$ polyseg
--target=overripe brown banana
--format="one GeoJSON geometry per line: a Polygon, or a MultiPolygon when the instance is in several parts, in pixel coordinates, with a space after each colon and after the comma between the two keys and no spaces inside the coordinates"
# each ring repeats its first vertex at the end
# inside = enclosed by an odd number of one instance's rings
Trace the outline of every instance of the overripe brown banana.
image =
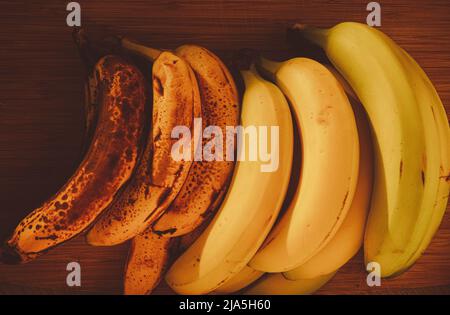
{"type": "Polygon", "coordinates": [[[100,88],[100,104],[98,121],[90,147],[83,161],[75,173],[61,189],[50,199],[41,206],[33,211],[21,221],[7,242],[7,247],[3,254],[2,260],[10,263],[25,262],[31,260],[49,249],[70,239],[82,232],[107,208],[119,190],[129,178],[133,171],[137,159],[139,147],[139,141],[142,135],[146,97],[145,88],[145,80],[138,69],[118,56],[109,55],[102,58],[95,67],[95,76],[100,88]]]}
{"type": "MultiPolygon", "coordinates": [[[[221,192],[226,189],[228,180],[233,170],[234,165],[233,161],[223,161],[194,161],[186,181],[179,194],[161,217],[155,223],[153,229],[156,233],[171,237],[183,235],[192,231],[197,227],[210,215],[218,209],[214,205],[221,192]]],[[[196,75],[202,100],[202,117],[204,126],[217,126],[221,128],[224,137],[226,134],[226,126],[235,127],[239,122],[239,100],[237,88],[232,77],[227,68],[215,54],[205,48],[194,45],[184,45],[176,49],[175,53],[190,65],[196,75]]],[[[227,141],[231,141],[230,137],[227,137],[227,141]]]]}
{"type": "Polygon", "coordinates": [[[109,246],[121,243],[143,232],[149,224],[161,215],[177,195],[185,181],[192,163],[189,159],[177,161],[171,157],[171,150],[177,139],[171,139],[172,129],[177,126],[188,126],[193,134],[194,117],[201,117],[201,101],[195,76],[188,64],[171,52],[164,52],[154,57],[154,63],[152,68],[153,88],[153,108],[152,131],[147,142],[145,151],[131,182],[120,195],[107,212],[93,227],[86,236],[89,244],[97,246],[109,246]]]}
{"type": "Polygon", "coordinates": [[[158,285],[161,279],[162,275],[168,264],[171,256],[171,250],[176,240],[162,237],[154,233],[148,228],[145,232],[133,238],[131,242],[127,264],[125,269],[124,284],[124,294],[129,295],[141,295],[150,294],[154,288],[158,285]]]}
{"type": "MultiPolygon", "coordinates": [[[[126,266],[124,280],[124,294],[142,295],[151,293],[156,288],[160,281],[162,275],[171,261],[184,252],[201,234],[207,227],[213,216],[209,215],[202,224],[192,231],[180,237],[170,238],[160,236],[153,232],[151,225],[142,233],[132,239],[126,266]]],[[[220,193],[213,206],[218,207],[225,194],[224,188],[220,193]]]]}

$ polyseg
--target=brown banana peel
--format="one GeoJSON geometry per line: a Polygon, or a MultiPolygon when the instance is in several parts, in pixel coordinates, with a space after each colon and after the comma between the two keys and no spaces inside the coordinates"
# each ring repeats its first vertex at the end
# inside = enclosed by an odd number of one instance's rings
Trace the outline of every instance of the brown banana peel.
{"type": "MultiPolygon", "coordinates": [[[[225,151],[223,154],[223,161],[194,161],[187,178],[180,192],[173,202],[159,219],[154,223],[153,230],[158,234],[168,237],[174,237],[186,234],[197,228],[205,219],[216,211],[215,201],[220,197],[221,192],[227,188],[227,184],[234,167],[234,161],[226,161],[225,151]]],[[[223,137],[230,141],[230,137],[226,137],[226,126],[236,127],[239,123],[240,110],[238,92],[233,78],[226,67],[218,57],[205,48],[194,45],[184,45],[176,49],[175,53],[192,67],[197,79],[202,100],[202,110],[203,126],[217,126],[221,128],[223,137]]],[[[232,147],[234,143],[228,145],[232,147]]]]}
{"type": "MultiPolygon", "coordinates": [[[[99,219],[87,235],[88,243],[95,246],[109,246],[119,244],[144,232],[147,227],[163,213],[179,192],[187,176],[192,163],[190,160],[176,160],[171,157],[171,150],[177,139],[171,139],[172,129],[177,126],[188,126],[193,135],[194,117],[201,117],[201,101],[195,76],[188,64],[171,52],[163,52],[155,57],[152,71],[153,85],[153,106],[152,129],[142,158],[138,165],[137,170],[130,183],[118,197],[103,217],[99,219]]],[[[191,144],[192,154],[195,148],[191,144]]]]}
{"type": "MultiPolygon", "coordinates": [[[[180,237],[174,238],[169,238],[157,235],[152,230],[150,226],[142,233],[132,239],[127,260],[124,277],[124,295],[145,295],[149,294],[157,287],[161,280],[163,275],[170,263],[185,251],[200,236],[210,223],[212,216],[209,216],[201,225],[191,232],[180,237]]],[[[225,190],[222,190],[220,195],[215,203],[220,203],[223,198],[225,190]]]]}
{"type": "Polygon", "coordinates": [[[108,207],[119,190],[127,181],[133,172],[138,156],[139,144],[142,134],[146,96],[145,89],[145,81],[139,70],[121,58],[116,56],[109,55],[102,58],[95,67],[95,76],[100,89],[99,115],[97,124],[90,147],[76,172],[60,190],[40,207],[33,211],[21,221],[7,242],[6,249],[2,255],[2,260],[8,263],[26,262],[54,247],[76,236],[82,232],[108,207]]]}
{"type": "Polygon", "coordinates": [[[143,233],[133,238],[131,242],[127,264],[125,269],[124,282],[124,295],[145,295],[150,294],[159,283],[165,270],[170,260],[171,254],[171,249],[173,248],[175,239],[164,238],[152,233],[150,228],[143,233]]]}

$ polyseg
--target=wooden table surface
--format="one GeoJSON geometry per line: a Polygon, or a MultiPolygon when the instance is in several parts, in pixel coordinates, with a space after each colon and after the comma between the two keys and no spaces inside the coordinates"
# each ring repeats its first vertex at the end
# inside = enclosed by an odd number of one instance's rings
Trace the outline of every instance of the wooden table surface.
{"type": "MultiPolygon", "coordinates": [[[[46,1],[0,0],[0,240],[4,239],[19,220],[56,191],[74,171],[80,159],[83,124],[83,68],[71,38],[71,30],[66,24],[66,5],[69,1],[46,1]]],[[[341,21],[354,21],[365,22],[367,1],[247,1],[243,0],[217,1],[97,1],[80,1],[82,12],[82,24],[94,34],[106,32],[125,34],[155,47],[173,48],[184,43],[195,43],[204,45],[226,58],[235,50],[246,47],[258,49],[269,57],[283,58],[300,54],[289,49],[285,41],[285,28],[290,23],[299,22],[322,26],[330,26],[341,21]]],[[[107,248],[88,247],[80,236],[34,261],[22,266],[0,265],[0,293],[83,293],[112,294],[121,292],[122,275],[128,244],[107,248]],[[66,264],[72,261],[80,262],[82,270],[82,285],[78,288],[66,287],[66,264]]],[[[447,1],[403,1],[382,1],[382,30],[391,36],[417,59],[432,79],[447,109],[450,113],[450,7],[447,1]]],[[[426,253],[414,267],[398,278],[383,281],[380,288],[369,288],[365,281],[366,276],[360,254],[341,269],[334,279],[318,292],[326,294],[450,292],[450,216],[448,212],[440,229],[426,253]]],[[[169,292],[167,288],[158,288],[159,293],[169,292]]]]}

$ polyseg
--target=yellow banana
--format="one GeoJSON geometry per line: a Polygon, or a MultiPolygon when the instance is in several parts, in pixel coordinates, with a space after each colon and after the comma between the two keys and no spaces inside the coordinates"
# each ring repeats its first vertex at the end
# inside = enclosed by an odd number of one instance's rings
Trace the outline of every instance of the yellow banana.
{"type": "Polygon", "coordinates": [[[426,127],[425,132],[426,160],[424,162],[424,192],[415,226],[408,242],[405,246],[400,248],[396,246],[390,237],[385,237],[378,248],[370,248],[371,240],[384,237],[376,234],[376,227],[368,231],[367,238],[366,262],[375,261],[382,265],[382,273],[386,275],[396,275],[406,270],[417,260],[428,245],[437,229],[446,209],[450,184],[446,179],[450,172],[449,155],[449,132],[448,121],[442,104],[433,86],[421,68],[409,55],[389,38],[385,34],[381,35],[394,52],[404,67],[408,75],[418,103],[422,121],[426,127]]]}
{"type": "Polygon", "coordinates": [[[294,269],[316,255],[333,237],[341,225],[352,203],[358,177],[359,153],[358,133],[354,116],[350,103],[342,87],[329,70],[315,61],[304,58],[296,58],[280,63],[262,60],[262,68],[269,73],[290,101],[294,115],[299,126],[302,144],[302,165],[299,185],[289,208],[276,225],[249,264],[252,268],[267,272],[282,272],[294,269]]]}
{"type": "MultiPolygon", "coordinates": [[[[333,273],[355,255],[361,246],[363,240],[365,223],[370,202],[373,172],[372,144],[370,136],[370,128],[364,111],[350,88],[346,86],[345,80],[336,72],[329,68],[344,88],[348,95],[353,107],[355,113],[360,143],[360,166],[357,186],[352,204],[344,221],[334,237],[319,253],[302,265],[293,270],[284,273],[284,277],[289,280],[313,279],[333,273]]],[[[264,273],[256,270],[247,266],[213,292],[215,293],[226,294],[234,293],[248,286],[261,277],[264,273]]],[[[280,279],[278,275],[276,278],[280,279]]]]}
{"type": "Polygon", "coordinates": [[[264,275],[264,272],[259,271],[252,268],[246,265],[244,268],[234,275],[223,284],[214,291],[214,293],[223,294],[230,294],[235,293],[243,289],[260,278],[260,277],[264,275]]]}
{"type": "MultiPolygon", "coordinates": [[[[360,159],[358,181],[354,197],[350,208],[341,226],[333,238],[321,251],[306,262],[293,270],[284,273],[285,278],[291,280],[306,279],[310,279],[329,274],[337,270],[350,260],[359,250],[363,242],[366,220],[370,204],[370,199],[372,190],[373,176],[373,159],[372,144],[370,132],[370,127],[362,105],[358,103],[356,99],[352,99],[349,93],[349,98],[352,104],[356,119],[360,144],[360,159]]],[[[339,82],[342,82],[343,78],[337,77],[339,82]]]]}
{"type": "MultiPolygon", "coordinates": [[[[241,118],[242,127],[250,134],[256,135],[250,131],[260,130],[266,126],[278,126],[279,138],[272,137],[272,129],[268,146],[279,146],[279,167],[272,172],[262,172],[267,164],[260,159],[253,161],[249,160],[250,146],[247,141],[242,142],[241,153],[246,152],[245,159],[238,160],[233,175],[229,189],[217,214],[204,232],[173,264],[166,275],[166,281],[171,288],[178,293],[185,294],[203,294],[211,292],[244,267],[255,253],[269,232],[281,207],[289,182],[292,159],[293,141],[293,132],[291,116],[288,105],[285,98],[276,86],[262,79],[253,71],[242,71],[246,87],[243,99],[241,118]]],[[[238,140],[242,141],[246,137],[246,133],[238,133],[238,140]]]]}
{"type": "MultiPolygon", "coordinates": [[[[341,23],[328,30],[322,30],[305,27],[296,27],[302,34],[324,48],[330,60],[349,83],[365,107],[372,125],[375,141],[376,164],[375,183],[369,220],[368,229],[379,235],[388,235],[398,248],[404,246],[412,232],[419,210],[424,190],[423,180],[424,174],[424,164],[426,152],[423,122],[420,118],[419,107],[405,69],[393,50],[385,42],[380,32],[366,25],[357,23],[341,23]]],[[[371,247],[378,248],[383,238],[373,238],[371,247]]],[[[370,253],[370,257],[377,253],[370,253]]]]}
{"type": "Polygon", "coordinates": [[[443,198],[446,203],[449,187],[445,180],[449,173],[448,162],[448,122],[437,123],[436,118],[443,110],[442,105],[432,85],[418,65],[409,58],[393,41],[380,31],[362,24],[354,23],[341,23],[328,30],[322,30],[305,27],[297,27],[298,31],[324,48],[329,58],[350,84],[365,107],[372,125],[375,138],[376,166],[375,184],[365,239],[365,254],[366,262],[374,261],[380,263],[382,276],[392,276],[402,271],[418,257],[411,258],[413,254],[424,250],[441,220],[444,211],[443,198]]]}
{"type": "Polygon", "coordinates": [[[311,279],[289,280],[284,277],[282,273],[266,274],[248,289],[243,292],[244,295],[307,295],[312,294],[318,290],[333,278],[336,272],[332,272],[331,274],[319,276],[311,279]]]}
{"type": "Polygon", "coordinates": [[[447,207],[449,197],[450,183],[450,130],[447,115],[444,107],[432,83],[426,74],[414,60],[404,50],[403,52],[409,63],[409,67],[416,73],[415,78],[417,93],[422,93],[431,100],[431,106],[434,120],[438,130],[441,153],[441,162],[439,179],[440,179],[437,197],[433,209],[430,222],[422,239],[418,247],[414,253],[401,268],[402,272],[411,266],[421,256],[428,246],[439,227],[447,207]],[[422,82],[423,86],[419,88],[422,82]],[[421,83],[417,80],[421,79],[421,83]]]}

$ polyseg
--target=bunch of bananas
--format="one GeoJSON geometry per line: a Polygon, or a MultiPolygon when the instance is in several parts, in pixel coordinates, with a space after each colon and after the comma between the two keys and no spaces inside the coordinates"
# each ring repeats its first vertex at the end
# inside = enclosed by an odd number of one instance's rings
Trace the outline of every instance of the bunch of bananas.
{"type": "MultiPolygon", "coordinates": [[[[173,51],[162,51],[141,45],[126,38],[119,39],[121,49],[128,57],[112,55],[96,58],[86,82],[87,135],[90,145],[78,170],[59,192],[20,222],[3,249],[2,260],[6,262],[26,262],[85,231],[88,243],[94,246],[110,246],[132,240],[124,278],[125,294],[149,294],[163,278],[175,292],[182,294],[311,294],[333,277],[339,269],[357,253],[363,243],[366,263],[379,262],[382,277],[396,275],[408,269],[427,248],[441,221],[448,203],[450,164],[449,125],[445,110],[433,85],[419,65],[400,47],[382,32],[363,24],[347,22],[326,30],[295,24],[290,30],[294,40],[309,40],[322,47],[334,67],[306,58],[294,58],[280,63],[261,58],[241,73],[245,87],[241,102],[233,77],[219,58],[204,47],[184,45],[173,51]],[[277,126],[277,137],[269,138],[277,143],[279,154],[278,167],[270,172],[263,171],[265,161],[248,159],[220,161],[176,160],[170,157],[175,141],[170,135],[176,126],[187,126],[193,134],[197,132],[194,121],[202,117],[202,128],[217,126],[227,135],[227,127],[277,126]],[[132,54],[152,63],[151,76],[152,93],[146,89],[146,78],[134,64],[132,54]]],[[[245,134],[237,133],[231,145],[242,143],[242,153],[250,150],[245,134]]],[[[190,154],[195,155],[202,145],[190,140],[190,154]]]]}

